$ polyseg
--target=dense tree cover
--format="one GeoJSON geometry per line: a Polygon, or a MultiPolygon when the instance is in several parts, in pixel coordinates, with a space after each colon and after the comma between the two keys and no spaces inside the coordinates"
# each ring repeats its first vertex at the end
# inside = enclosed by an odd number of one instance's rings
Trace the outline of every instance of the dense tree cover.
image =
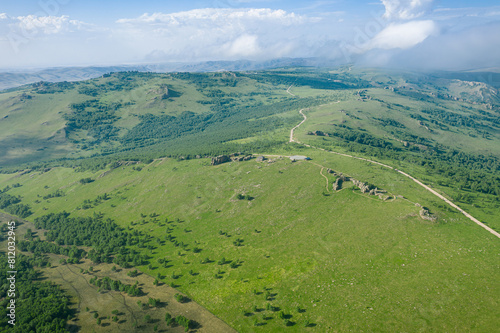
{"type": "Polygon", "coordinates": [[[7,193],[6,192],[11,188],[7,186],[2,190],[0,190],[0,208],[13,215],[18,216],[22,218],[26,218],[32,214],[31,207],[28,205],[20,203],[22,198],[19,196],[13,196],[7,193]]]}
{"type": "Polygon", "coordinates": [[[41,82],[33,83],[31,86],[33,87],[33,91],[36,93],[41,94],[49,94],[60,93],[70,89],[73,88],[73,87],[75,83],[71,83],[66,81],[53,83],[43,81],[39,81],[41,82]]]}
{"type": "Polygon", "coordinates": [[[147,257],[128,247],[139,244],[146,244],[151,240],[136,230],[129,233],[124,231],[108,218],[105,222],[102,215],[97,214],[92,217],[82,218],[70,218],[68,213],[63,212],[56,214],[52,213],[35,219],[35,224],[38,228],[49,229],[46,233],[47,241],[41,241],[38,237],[30,241],[20,241],[18,245],[20,250],[35,253],[53,253],[69,257],[68,262],[75,263],[86,256],[95,263],[109,263],[113,262],[125,268],[147,264],[147,257]],[[92,246],[88,253],[76,246],[92,246]]]}
{"type": "Polygon", "coordinates": [[[187,318],[181,315],[174,317],[169,313],[167,312],[165,316],[166,325],[171,326],[175,324],[184,327],[186,332],[190,329],[194,328],[199,324],[194,321],[187,318]]]}
{"type": "Polygon", "coordinates": [[[0,193],[0,209],[4,209],[11,205],[17,204],[17,203],[21,202],[21,200],[20,196],[13,196],[6,193],[0,193]]]}
{"type": "Polygon", "coordinates": [[[393,119],[389,118],[373,118],[379,122],[384,126],[390,126],[398,128],[405,128],[407,127],[403,124],[393,119]]]}
{"type": "Polygon", "coordinates": [[[269,83],[273,85],[287,85],[308,86],[314,89],[340,90],[341,89],[356,89],[370,87],[369,83],[358,79],[350,80],[346,82],[345,78],[341,81],[335,76],[322,73],[316,73],[312,71],[304,71],[298,75],[294,69],[293,71],[267,71],[251,74],[239,73],[239,75],[250,78],[259,82],[269,83]]]}
{"type": "MultiPolygon", "coordinates": [[[[109,261],[109,256],[116,253],[122,246],[137,244],[139,241],[139,233],[130,233],[126,232],[110,219],[105,220],[101,214],[95,214],[91,217],[82,217],[72,218],[68,212],[52,213],[35,219],[35,227],[49,230],[46,235],[47,241],[54,242],[59,245],[94,246],[92,253],[104,258],[104,262],[109,261]]],[[[101,262],[95,257],[96,261],[101,262]]]]}
{"type": "Polygon", "coordinates": [[[101,290],[112,290],[117,291],[124,292],[131,296],[142,296],[144,293],[139,286],[137,281],[134,285],[125,284],[118,280],[114,280],[108,277],[100,278],[94,276],[94,277],[90,279],[89,283],[96,286],[101,290]]]}
{"type": "Polygon", "coordinates": [[[74,131],[79,129],[88,130],[88,134],[95,138],[99,142],[110,139],[116,135],[119,130],[112,125],[117,118],[115,112],[123,106],[121,103],[106,103],[97,99],[93,99],[78,103],[74,103],[70,105],[71,112],[65,115],[65,119],[68,120],[67,127],[69,131],[74,131]]]}
{"type": "Polygon", "coordinates": [[[26,204],[14,204],[4,208],[5,211],[13,215],[20,216],[18,217],[25,218],[29,216],[32,215],[31,206],[30,206],[26,204]]]}
{"type": "Polygon", "coordinates": [[[85,257],[86,252],[85,251],[74,246],[69,247],[65,246],[61,246],[60,244],[55,244],[50,242],[42,241],[38,238],[33,239],[35,240],[29,241],[20,241],[18,244],[18,248],[22,251],[28,251],[28,252],[41,254],[50,253],[64,255],[70,258],[70,263],[77,263],[81,258],[85,257]]]}
{"type": "Polygon", "coordinates": [[[348,142],[358,143],[362,145],[366,145],[372,147],[392,150],[396,149],[391,142],[383,139],[378,138],[372,135],[367,133],[354,130],[350,128],[340,128],[332,133],[328,133],[328,135],[340,138],[348,142]]]}
{"type": "Polygon", "coordinates": [[[47,262],[37,256],[29,257],[22,255],[16,256],[16,292],[15,298],[16,311],[15,309],[16,319],[15,326],[11,326],[7,321],[11,319],[6,315],[10,312],[7,308],[10,298],[8,297],[8,289],[7,278],[10,277],[7,257],[0,253],[0,281],[5,282],[4,287],[0,289],[0,330],[3,332],[17,332],[21,333],[34,332],[66,332],[66,319],[72,316],[68,307],[69,301],[67,297],[59,287],[49,282],[36,282],[40,274],[34,269],[37,264],[44,264],[47,262]]]}
{"type": "Polygon", "coordinates": [[[90,81],[86,81],[81,83],[78,89],[78,93],[94,97],[110,92],[124,91],[128,91],[138,87],[137,78],[138,72],[120,72],[118,73],[112,73],[103,75],[103,78],[107,78],[106,82],[100,83],[90,81]]]}
{"type": "Polygon", "coordinates": [[[292,124],[297,119],[285,120],[271,116],[281,113],[313,105],[318,105],[326,102],[327,98],[304,98],[304,99],[279,102],[267,105],[240,107],[229,110],[222,108],[213,113],[196,114],[187,112],[178,117],[146,115],[141,118],[141,123],[136,126],[125,135],[122,140],[123,146],[132,149],[151,145],[160,141],[165,142],[160,146],[167,150],[176,150],[186,155],[191,153],[192,147],[201,146],[195,154],[211,154],[207,149],[207,145],[218,146],[222,143],[229,141],[257,135],[264,132],[269,131],[292,124]]]}
{"type": "Polygon", "coordinates": [[[450,112],[443,109],[425,109],[420,111],[425,114],[430,115],[434,118],[430,123],[436,123],[440,121],[448,125],[459,127],[465,127],[476,128],[482,126],[476,121],[481,118],[476,115],[462,115],[454,112],[450,112]]]}
{"type": "Polygon", "coordinates": [[[215,73],[207,73],[185,72],[180,72],[178,73],[172,73],[168,74],[173,78],[182,80],[187,81],[195,85],[198,91],[203,92],[208,89],[212,89],[216,86],[221,87],[236,87],[239,81],[239,79],[233,76],[223,72],[215,73]]]}

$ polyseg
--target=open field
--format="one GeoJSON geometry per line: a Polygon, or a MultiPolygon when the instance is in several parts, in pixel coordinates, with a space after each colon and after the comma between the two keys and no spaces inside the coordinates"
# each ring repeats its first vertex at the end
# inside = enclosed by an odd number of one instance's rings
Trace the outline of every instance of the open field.
{"type": "Polygon", "coordinates": [[[441,210],[430,195],[400,175],[373,166],[305,149],[304,154],[312,156],[314,162],[374,184],[394,194],[408,198],[385,202],[348,189],[325,196],[325,181],[319,172],[321,168],[309,162],[292,163],[285,158],[274,163],[236,162],[210,167],[205,159],[189,161],[158,160],[136,172],[133,165],[116,168],[102,176],[57,168],[45,173],[18,176],[4,183],[19,182],[23,186],[10,190],[13,194],[22,192],[26,202],[34,202],[39,195],[61,189],[66,193],[63,197],[47,199],[33,205],[36,216],[64,209],[82,217],[99,210],[122,226],[141,230],[161,239],[168,225],[177,240],[190,245],[184,250],[166,242],[152,250],[138,249],[151,255],[151,266],[140,267],[145,273],[155,276],[159,273],[167,284],[171,283],[239,331],[282,331],[285,327],[278,315],[282,310],[292,324],[287,330],[302,331],[307,320],[313,331],[340,331],[369,327],[373,330],[463,329],[471,323],[488,331],[497,325],[491,316],[498,307],[494,282],[498,277],[498,262],[494,254],[498,243],[496,239],[468,221],[460,214],[441,210]],[[92,209],[76,210],[81,202],[107,192],[111,198],[92,209]],[[436,224],[419,219],[416,202],[430,208],[438,217],[436,224]],[[159,214],[157,223],[139,216],[152,212],[159,214]],[[97,180],[83,186],[77,180],[87,175],[97,180]],[[169,258],[169,269],[157,264],[156,258],[169,258]],[[236,200],[238,193],[253,196],[253,200],[236,200]],[[228,266],[236,260],[241,266],[234,268],[228,266]],[[232,244],[237,239],[243,239],[242,246],[232,244]],[[166,216],[171,223],[160,226],[166,216]],[[194,245],[203,250],[193,254],[194,245]],[[465,300],[474,306],[463,308],[465,300]],[[268,303],[273,307],[279,311],[267,310],[268,303]],[[203,258],[209,258],[209,263],[201,264],[203,258]]]}
{"type": "MultiPolygon", "coordinates": [[[[91,248],[102,252],[105,245],[78,245],[90,253],[78,264],[58,264],[60,257],[51,254],[53,267],[43,268],[44,276],[61,284],[73,298],[78,320],[69,322],[85,330],[97,328],[92,310],[102,315],[101,331],[132,330],[133,320],[115,323],[107,318],[113,309],[140,320],[149,313],[153,323],[143,324],[142,330],[167,329],[162,318],[167,310],[173,314],[187,313],[201,325],[198,331],[227,331],[251,332],[329,332],[366,331],[493,332],[500,325],[498,239],[408,177],[384,166],[316,149],[331,150],[383,163],[412,175],[494,229],[500,230],[499,198],[500,136],[496,95],[482,86],[437,78],[427,82],[411,74],[289,68],[262,72],[186,74],[117,73],[69,85],[40,85],[0,94],[0,111],[9,116],[0,122],[7,129],[0,142],[6,142],[7,156],[0,162],[13,168],[0,174],[1,199],[6,209],[23,208],[31,222],[50,214],[66,211],[71,217],[95,218],[129,235],[117,251],[101,255],[116,263],[91,263],[91,248]],[[30,143],[40,145],[57,131],[65,131],[59,142],[73,156],[96,155],[80,160],[50,160],[60,155],[46,153],[56,145],[45,145],[45,161],[27,166],[20,163],[34,159],[33,152],[20,153],[8,144],[28,117],[33,120],[33,129],[48,121],[48,127],[33,131],[30,143]],[[92,275],[140,283],[148,295],[138,299],[116,292],[99,293],[89,283],[91,275],[79,271],[94,268],[92,275]],[[252,160],[211,165],[210,156],[239,151],[241,156],[253,154],[252,160]],[[166,302],[160,309],[141,310],[135,301],[154,295],[166,302]],[[357,181],[381,191],[379,196],[361,192],[357,181]],[[173,299],[177,289],[193,301],[178,305],[173,299]],[[123,255],[133,267],[111,270],[123,255]],[[294,132],[295,142],[289,142],[290,130],[302,121],[300,110],[308,117],[294,132]],[[290,155],[305,155],[312,160],[291,162],[290,155]],[[143,274],[132,278],[126,274],[137,269],[143,274]],[[20,101],[22,90],[34,98],[20,101]],[[254,157],[261,155],[268,157],[260,163],[254,157]],[[340,179],[341,190],[332,189],[340,179]],[[39,115],[36,102],[44,107],[39,115]],[[162,286],[152,286],[156,278],[162,286]]],[[[47,232],[54,244],[70,245],[78,233],[76,221],[68,219],[64,228],[47,232]]],[[[37,150],[22,141],[19,149],[37,150]]]]}
{"type": "MultiPolygon", "coordinates": [[[[196,322],[196,332],[233,332],[235,331],[205,309],[191,300],[184,303],[178,302],[174,296],[179,292],[165,284],[154,285],[154,277],[143,274],[131,278],[128,274],[133,269],[112,269],[115,265],[103,263],[96,265],[89,260],[84,260],[77,264],[62,264],[60,260],[66,257],[61,255],[49,254],[49,261],[52,265],[43,269],[40,281],[49,281],[60,285],[68,294],[71,298],[71,308],[76,312],[76,317],[68,323],[67,329],[71,332],[149,332],[157,325],[159,332],[183,332],[184,328],[179,326],[173,327],[167,325],[164,318],[167,312],[174,316],[183,315],[196,322]],[[88,282],[93,277],[102,278],[107,277],[131,285],[137,282],[144,294],[136,297],[132,297],[124,293],[115,291],[98,291],[98,287],[88,282]],[[149,298],[159,299],[160,303],[155,307],[149,307],[145,309],[138,305],[139,301],[147,305],[149,298]],[[101,320],[100,326],[96,324],[95,312],[101,320]],[[144,319],[147,315],[151,318],[147,323],[144,319]],[[119,317],[117,321],[111,320],[115,315],[119,317]]],[[[16,234],[21,240],[28,229],[35,230],[33,223],[25,220],[18,224],[16,234]]],[[[19,219],[7,214],[0,214],[0,221],[5,222],[19,219]]],[[[43,229],[36,232],[41,239],[45,240],[43,229]]],[[[1,241],[0,246],[6,248],[6,241],[1,241]]]]}

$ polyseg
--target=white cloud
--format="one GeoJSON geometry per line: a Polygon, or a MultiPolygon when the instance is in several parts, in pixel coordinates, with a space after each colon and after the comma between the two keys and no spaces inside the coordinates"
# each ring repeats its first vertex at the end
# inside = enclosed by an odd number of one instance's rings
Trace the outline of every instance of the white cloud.
{"type": "Polygon", "coordinates": [[[282,10],[275,10],[263,8],[207,8],[168,14],[162,13],[144,14],[136,18],[119,19],[114,33],[124,40],[128,40],[132,52],[139,50],[150,57],[156,59],[161,55],[165,55],[164,60],[193,60],[249,58],[253,59],[270,58],[283,56],[284,50],[289,51],[295,48],[300,29],[308,29],[306,23],[316,22],[320,19],[298,15],[282,10]]]}
{"type": "Polygon", "coordinates": [[[384,17],[388,19],[398,19],[407,20],[416,18],[421,16],[425,14],[429,9],[432,4],[433,0],[381,0],[386,10],[384,17]]]}
{"type": "Polygon", "coordinates": [[[398,54],[392,59],[393,63],[399,66],[410,66],[415,68],[457,70],[476,68],[498,67],[500,56],[500,32],[500,21],[489,24],[467,28],[461,31],[448,33],[431,37],[415,47],[398,54]]]}
{"type": "Polygon", "coordinates": [[[261,50],[258,44],[258,37],[255,35],[249,35],[245,34],[237,38],[237,39],[230,43],[229,48],[229,55],[232,57],[251,57],[260,54],[261,50]]]}
{"type": "Polygon", "coordinates": [[[366,48],[371,49],[377,48],[384,49],[395,49],[393,48],[408,49],[422,42],[430,36],[437,32],[436,24],[430,20],[426,20],[424,21],[412,21],[400,24],[392,23],[375,36],[371,41],[367,43],[366,48]]]}
{"type": "Polygon", "coordinates": [[[12,17],[4,13],[0,14],[0,34],[6,36],[15,34],[20,38],[31,39],[45,35],[55,35],[80,31],[90,31],[94,29],[94,26],[80,21],[70,19],[68,16],[40,16],[32,15],[12,17]]]}
{"type": "Polygon", "coordinates": [[[479,26],[471,27],[458,31],[441,30],[440,34],[430,36],[420,43],[407,49],[402,49],[398,48],[392,49],[373,49],[359,56],[358,63],[362,66],[377,66],[401,68],[406,68],[414,70],[463,70],[498,67],[500,56],[500,33],[500,22],[496,22],[479,26]]]}
{"type": "Polygon", "coordinates": [[[69,32],[80,29],[83,23],[75,20],[70,20],[68,16],[62,16],[58,17],[54,16],[39,16],[30,15],[26,16],[22,16],[16,17],[18,27],[23,31],[33,32],[37,32],[45,34],[56,34],[64,32],[69,32]]]}
{"type": "Polygon", "coordinates": [[[192,24],[196,22],[209,22],[213,24],[222,24],[237,21],[271,21],[287,25],[304,22],[305,17],[293,13],[289,13],[283,10],[275,10],[263,8],[238,9],[224,8],[220,9],[214,8],[205,8],[169,14],[160,13],[148,14],[144,14],[137,18],[129,19],[121,19],[117,20],[118,23],[127,24],[159,24],[180,25],[189,23],[192,24]]]}
{"type": "Polygon", "coordinates": [[[500,11],[500,6],[472,12],[482,14],[474,17],[466,16],[472,11],[462,8],[458,11],[436,10],[425,18],[414,19],[424,14],[431,4],[432,0],[380,0],[386,7],[385,19],[352,14],[326,11],[313,15],[300,15],[289,11],[260,8],[218,8],[198,9],[169,14],[163,13],[144,14],[111,22],[106,26],[97,26],[75,20],[67,16],[25,16],[13,17],[0,12],[0,64],[5,67],[13,66],[82,65],[177,61],[234,60],[238,59],[265,60],[282,57],[322,57],[348,62],[358,59],[366,59],[378,65],[391,64],[416,64],[425,59],[425,64],[434,64],[434,68],[445,67],[453,63],[457,69],[464,64],[498,64],[500,47],[498,23],[486,27],[486,23],[499,20],[494,16],[486,16],[500,11]],[[485,27],[466,34],[461,32],[479,25],[485,27]]]}

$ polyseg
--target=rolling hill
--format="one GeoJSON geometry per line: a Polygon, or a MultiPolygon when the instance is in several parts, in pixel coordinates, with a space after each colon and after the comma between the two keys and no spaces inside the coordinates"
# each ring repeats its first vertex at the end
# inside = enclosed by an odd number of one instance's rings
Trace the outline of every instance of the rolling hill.
{"type": "Polygon", "coordinates": [[[498,232],[499,228],[500,133],[498,89],[484,82],[469,83],[456,78],[356,68],[311,69],[298,67],[259,71],[208,73],[155,73],[121,72],[74,83],[37,83],[0,94],[0,142],[1,148],[0,209],[26,219],[17,236],[22,252],[50,263],[40,264],[44,276],[58,277],[61,272],[71,272],[72,282],[57,279],[72,301],[67,329],[119,331],[125,327],[139,331],[170,329],[165,312],[175,316],[185,314],[199,331],[279,332],[408,331],[494,331],[498,325],[499,239],[398,170],[408,173],[498,232]],[[143,294],[132,295],[120,290],[91,284],[107,278],[142,287],[143,294]],[[89,299],[103,299],[87,312],[80,304],[93,304],[89,299]],[[291,155],[306,155],[310,160],[292,161],[291,155]],[[164,306],[153,306],[155,296],[164,306]],[[155,292],[158,284],[165,292],[155,292]]]}

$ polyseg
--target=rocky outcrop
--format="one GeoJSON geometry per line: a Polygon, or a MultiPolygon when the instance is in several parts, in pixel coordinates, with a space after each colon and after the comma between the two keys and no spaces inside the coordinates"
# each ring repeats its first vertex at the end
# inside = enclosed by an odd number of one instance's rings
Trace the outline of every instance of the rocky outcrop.
{"type": "Polygon", "coordinates": [[[253,156],[251,155],[244,155],[246,156],[240,155],[242,156],[234,156],[230,157],[230,160],[233,161],[238,161],[236,162],[243,161],[247,161],[253,158],[253,156]]]}
{"type": "Polygon", "coordinates": [[[375,195],[379,196],[379,195],[387,193],[387,191],[378,189],[377,187],[374,188],[369,191],[370,196],[371,195],[375,195]]]}
{"type": "Polygon", "coordinates": [[[211,165],[213,166],[217,165],[231,161],[231,158],[227,155],[220,155],[216,157],[214,157],[212,158],[211,165]]]}
{"type": "Polygon", "coordinates": [[[244,154],[237,152],[239,153],[235,153],[228,155],[222,155],[215,157],[212,158],[211,166],[212,165],[213,166],[232,161],[237,161],[235,162],[243,161],[247,161],[253,158],[253,156],[251,155],[242,155],[244,154]]]}
{"type": "Polygon", "coordinates": [[[333,191],[337,191],[341,189],[342,187],[343,180],[342,177],[338,177],[333,185],[333,191]]]}
{"type": "Polygon", "coordinates": [[[368,184],[352,178],[351,181],[352,181],[354,185],[358,187],[362,193],[367,193],[370,195],[378,196],[381,200],[386,200],[390,199],[390,196],[386,195],[387,191],[383,190],[377,188],[372,185],[368,184]]]}
{"type": "Polygon", "coordinates": [[[369,193],[371,189],[370,187],[371,186],[366,183],[360,181],[353,178],[351,180],[355,186],[359,188],[362,193],[369,193]]]}
{"type": "Polygon", "coordinates": [[[427,208],[423,207],[422,208],[419,213],[420,217],[425,220],[432,221],[432,222],[436,221],[437,218],[433,215],[430,212],[427,208]]]}

